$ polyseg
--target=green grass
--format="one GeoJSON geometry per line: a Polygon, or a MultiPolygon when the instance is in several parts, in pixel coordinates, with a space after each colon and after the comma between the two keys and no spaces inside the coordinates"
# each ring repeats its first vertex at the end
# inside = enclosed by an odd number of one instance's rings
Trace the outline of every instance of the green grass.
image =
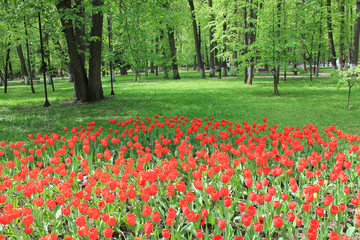
{"type": "Polygon", "coordinates": [[[56,80],[55,93],[48,84],[49,100],[52,106],[44,109],[44,87],[40,82],[35,84],[36,94],[31,94],[30,86],[21,85],[9,86],[7,95],[3,93],[3,87],[0,87],[0,140],[11,141],[21,141],[26,139],[28,134],[60,132],[64,127],[77,126],[95,120],[99,126],[110,127],[108,120],[114,118],[121,120],[138,115],[142,117],[158,115],[198,117],[214,116],[216,120],[226,119],[238,122],[261,122],[263,117],[267,117],[270,125],[276,124],[280,127],[289,126],[301,126],[311,123],[322,129],[332,124],[340,128],[345,132],[360,134],[360,94],[359,89],[353,89],[351,99],[351,110],[346,110],[347,94],[347,88],[337,89],[335,81],[325,77],[319,77],[310,82],[308,77],[290,78],[285,82],[281,80],[279,85],[280,97],[274,97],[272,78],[255,78],[252,86],[244,85],[242,77],[220,79],[214,78],[200,79],[198,72],[181,72],[182,80],[163,80],[153,74],[148,77],[142,76],[140,82],[134,82],[134,75],[122,76],[117,76],[115,84],[115,96],[110,96],[110,83],[107,77],[103,79],[103,88],[107,100],[91,104],[85,103],[73,103],[73,85],[64,80],[56,80]]]}

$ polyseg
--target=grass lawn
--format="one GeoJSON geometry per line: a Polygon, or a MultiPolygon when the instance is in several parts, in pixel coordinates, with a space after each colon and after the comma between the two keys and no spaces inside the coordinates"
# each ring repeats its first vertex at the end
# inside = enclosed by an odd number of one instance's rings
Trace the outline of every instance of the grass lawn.
{"type": "Polygon", "coordinates": [[[273,94],[272,78],[255,78],[252,86],[244,85],[242,77],[220,79],[214,78],[200,79],[198,72],[180,72],[182,80],[163,80],[153,75],[148,77],[142,76],[140,82],[134,82],[134,75],[117,76],[114,86],[116,96],[110,96],[110,85],[109,78],[103,79],[103,89],[107,100],[91,104],[72,102],[73,94],[73,84],[69,84],[66,80],[55,80],[55,93],[48,84],[49,100],[52,106],[44,109],[44,88],[40,81],[35,83],[36,94],[31,94],[30,86],[10,84],[7,95],[3,93],[4,88],[0,86],[0,141],[24,141],[28,134],[60,132],[64,127],[77,126],[95,120],[99,126],[110,127],[108,120],[114,118],[121,120],[139,115],[144,117],[148,116],[152,117],[156,114],[170,116],[207,117],[214,116],[216,120],[227,119],[236,122],[259,122],[266,116],[270,125],[276,124],[280,127],[289,126],[301,126],[311,123],[322,129],[333,124],[346,132],[354,134],[360,134],[360,89],[353,89],[351,99],[351,110],[346,110],[347,94],[347,88],[337,89],[335,80],[325,77],[314,77],[311,83],[308,77],[287,78],[287,82],[280,80],[279,89],[281,96],[276,98],[273,94]]]}

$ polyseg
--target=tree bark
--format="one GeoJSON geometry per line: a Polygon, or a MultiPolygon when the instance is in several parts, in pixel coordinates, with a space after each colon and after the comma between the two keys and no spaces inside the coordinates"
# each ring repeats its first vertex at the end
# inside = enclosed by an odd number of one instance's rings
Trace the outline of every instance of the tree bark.
{"type": "MultiPolygon", "coordinates": [[[[246,3],[244,9],[244,30],[245,28],[244,35],[244,48],[242,52],[242,55],[246,55],[247,54],[248,40],[248,34],[246,30],[248,26],[247,23],[247,8],[248,0],[246,0],[246,3]]],[[[248,68],[245,64],[244,73],[244,84],[247,84],[248,78],[248,68]]]]}
{"type": "Polygon", "coordinates": [[[77,50],[76,39],[73,26],[73,21],[65,16],[65,12],[71,10],[71,0],[60,0],[56,5],[57,8],[61,15],[60,19],[63,27],[63,31],[65,35],[68,47],[68,51],[74,75],[76,88],[79,95],[79,99],[84,102],[89,100],[87,91],[88,87],[88,80],[84,66],[83,62],[80,55],[77,50]]]}
{"type": "Polygon", "coordinates": [[[41,51],[42,65],[41,69],[43,73],[44,83],[45,96],[45,100],[44,107],[49,107],[50,105],[49,101],[48,100],[47,90],[46,77],[46,68],[45,57],[45,53],[43,45],[42,31],[41,16],[40,12],[39,10],[38,15],[39,30],[40,40],[40,47],[41,51]]]}
{"type": "MultiPolygon", "coordinates": [[[[101,80],[101,76],[102,44],[102,40],[103,18],[103,14],[101,10],[99,10],[92,14],[92,23],[91,36],[94,40],[90,42],[90,46],[89,48],[90,52],[89,67],[89,84],[88,93],[89,101],[98,101],[104,99],[101,80]]],[[[94,7],[101,7],[103,4],[103,0],[93,0],[92,3],[94,7]]]]}
{"type": "MultiPolygon", "coordinates": [[[[345,7],[343,1],[344,0],[337,0],[337,2],[340,14],[340,36],[344,36],[345,35],[344,32],[345,24],[344,20],[345,16],[345,7]]],[[[339,58],[338,56],[339,62],[339,70],[341,71],[343,70],[344,60],[344,49],[345,51],[344,41],[343,37],[340,37],[339,42],[339,58]]]]}
{"type": "Polygon", "coordinates": [[[360,0],[356,0],[356,16],[357,16],[355,20],[354,27],[352,42],[352,53],[350,66],[352,70],[353,69],[357,66],[358,62],[359,47],[359,43],[360,25],[360,18],[359,14],[360,10],[360,0]]]}
{"type": "Polygon", "coordinates": [[[175,40],[174,29],[170,27],[168,27],[168,37],[170,49],[171,59],[173,75],[173,79],[180,79],[180,75],[179,74],[177,60],[176,51],[175,40]]]}
{"type": "Polygon", "coordinates": [[[193,0],[188,0],[188,1],[190,8],[192,20],[193,30],[195,43],[197,62],[198,60],[198,64],[200,71],[200,76],[201,78],[205,78],[205,72],[202,60],[200,45],[198,32],[197,29],[197,25],[195,15],[195,11],[194,7],[193,0]]]}
{"type": "MultiPolygon", "coordinates": [[[[209,68],[210,68],[209,73],[209,77],[215,77],[215,58],[214,51],[213,34],[213,27],[212,25],[209,29],[209,33],[210,51],[209,68]]],[[[210,12],[209,21],[213,21],[214,17],[215,16],[211,13],[210,12]]],[[[212,5],[212,0],[208,0],[208,4],[211,11],[212,5]]]]}
{"type": "MultiPolygon", "coordinates": [[[[254,69],[255,59],[256,58],[252,57],[251,58],[249,61],[248,75],[248,79],[247,83],[248,85],[252,85],[253,78],[254,74],[254,69]]],[[[250,21],[249,26],[250,30],[249,35],[249,46],[253,45],[255,42],[256,37],[255,28],[253,21],[250,21]]],[[[250,18],[251,20],[256,19],[256,15],[254,9],[254,4],[253,0],[250,0],[250,6],[249,10],[250,18]]]]}
{"type": "Polygon", "coordinates": [[[154,69],[154,63],[152,60],[150,63],[150,73],[154,73],[155,72],[154,69]]]}
{"type": "Polygon", "coordinates": [[[4,75],[4,93],[7,93],[7,89],[8,73],[8,68],[10,56],[10,41],[8,44],[7,54],[6,57],[4,75]]]}
{"type": "Polygon", "coordinates": [[[8,65],[10,73],[9,78],[11,80],[15,79],[14,78],[14,75],[13,70],[12,63],[9,57],[8,65]]]}
{"type": "Polygon", "coordinates": [[[238,57],[238,51],[234,51],[233,54],[233,59],[235,60],[232,66],[232,69],[233,71],[231,75],[232,76],[236,77],[237,75],[238,69],[238,65],[239,65],[237,60],[236,60],[238,57]]]}
{"type": "MultiPolygon", "coordinates": [[[[226,57],[222,62],[222,64],[223,76],[226,77],[228,76],[227,71],[228,73],[227,68],[227,62],[226,57]]],[[[224,35],[227,28],[226,21],[223,25],[223,29],[224,35]]],[[[226,44],[224,41],[223,46],[224,44],[223,50],[224,55],[226,52],[226,44]]]]}
{"type": "Polygon", "coordinates": [[[24,79],[26,85],[29,85],[29,77],[26,67],[26,65],[24,57],[22,47],[20,43],[19,45],[16,46],[18,47],[16,47],[20,62],[21,66],[22,72],[24,79]]]}
{"type": "Polygon", "coordinates": [[[69,83],[74,82],[74,76],[72,66],[69,62],[68,64],[68,71],[69,79],[69,83]]]}
{"type": "MultiPolygon", "coordinates": [[[[112,37],[112,21],[111,23],[112,17],[110,16],[109,15],[107,19],[108,21],[108,29],[109,47],[109,51],[111,54],[111,55],[113,54],[112,37]]],[[[112,55],[109,63],[110,71],[110,77],[111,87],[111,91],[110,95],[115,95],[113,87],[113,83],[115,80],[115,76],[113,72],[113,64],[112,55]]]]}
{"type": "Polygon", "coordinates": [[[328,11],[327,19],[328,37],[329,41],[330,57],[332,68],[334,71],[337,67],[336,66],[336,55],[334,43],[333,36],[332,22],[331,13],[331,0],[327,0],[327,13],[328,11]]]}
{"type": "Polygon", "coordinates": [[[27,26],[26,16],[24,16],[24,24],[26,39],[27,58],[28,68],[28,72],[30,80],[31,87],[32,91],[32,93],[36,93],[35,92],[32,79],[32,72],[30,60],[30,53],[28,37],[27,26]]]}
{"type": "Polygon", "coordinates": [[[85,18],[85,8],[82,2],[82,0],[75,0],[74,8],[76,8],[77,16],[74,21],[75,27],[75,35],[78,52],[80,56],[82,63],[85,67],[85,63],[86,59],[85,60],[86,44],[85,40],[86,38],[86,32],[84,20],[85,18]]]}

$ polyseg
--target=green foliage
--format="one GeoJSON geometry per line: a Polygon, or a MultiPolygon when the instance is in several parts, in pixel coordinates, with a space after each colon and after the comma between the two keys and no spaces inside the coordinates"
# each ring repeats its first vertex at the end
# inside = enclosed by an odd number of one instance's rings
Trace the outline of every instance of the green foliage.
{"type": "Polygon", "coordinates": [[[350,88],[357,85],[359,83],[360,79],[360,66],[356,66],[353,70],[349,68],[343,71],[336,71],[334,74],[334,75],[338,80],[337,84],[338,88],[345,86],[349,87],[350,88]]]}

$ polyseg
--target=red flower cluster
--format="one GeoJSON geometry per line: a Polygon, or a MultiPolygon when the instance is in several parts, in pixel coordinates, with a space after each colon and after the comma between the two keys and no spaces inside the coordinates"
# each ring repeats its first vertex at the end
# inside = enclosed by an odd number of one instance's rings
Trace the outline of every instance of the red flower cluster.
{"type": "MultiPolygon", "coordinates": [[[[157,115],[153,119],[148,117],[143,120],[138,117],[121,121],[111,119],[107,128],[99,126],[94,122],[71,128],[65,128],[65,136],[56,133],[29,135],[30,141],[13,143],[0,142],[0,222],[2,229],[0,239],[17,234],[13,229],[20,229],[31,238],[38,236],[41,240],[57,239],[58,235],[67,240],[75,239],[80,236],[92,239],[106,239],[121,235],[120,228],[127,228],[136,240],[148,237],[176,238],[181,234],[202,239],[242,239],[252,232],[258,238],[262,236],[268,237],[275,231],[291,230],[295,226],[306,230],[307,239],[347,239],[344,232],[336,232],[329,228],[325,234],[319,227],[331,218],[345,220],[347,203],[358,207],[360,200],[360,191],[353,186],[360,174],[359,155],[359,136],[344,133],[332,125],[323,132],[311,124],[301,127],[286,127],[281,131],[277,125],[269,126],[266,117],[262,123],[235,122],[224,119],[217,121],[212,118],[195,118],[191,120],[184,116],[160,119],[157,115]],[[56,229],[57,234],[48,235],[43,229],[49,221],[56,229]],[[186,226],[193,226],[195,230],[191,230],[186,226]]],[[[354,216],[356,224],[360,227],[360,210],[354,216]]]]}

